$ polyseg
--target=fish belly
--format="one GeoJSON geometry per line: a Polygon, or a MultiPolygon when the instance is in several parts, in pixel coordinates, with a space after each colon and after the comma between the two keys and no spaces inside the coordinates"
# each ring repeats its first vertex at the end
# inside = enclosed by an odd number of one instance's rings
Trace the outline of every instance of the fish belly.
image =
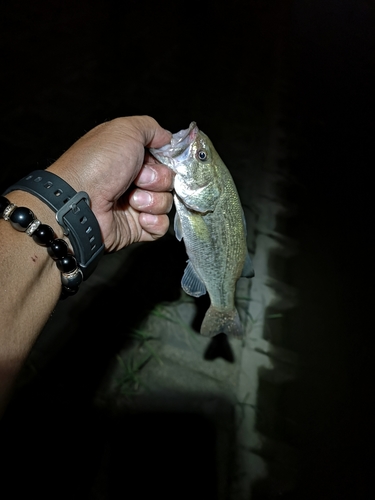
{"type": "Polygon", "coordinates": [[[241,328],[238,315],[234,303],[236,283],[241,274],[247,252],[246,243],[242,219],[242,210],[239,206],[237,211],[222,202],[217,204],[215,211],[202,214],[190,210],[176,197],[175,203],[180,222],[182,235],[190,262],[199,278],[205,286],[210,297],[211,306],[202,325],[201,334],[212,336],[223,331],[239,337],[241,328]]]}

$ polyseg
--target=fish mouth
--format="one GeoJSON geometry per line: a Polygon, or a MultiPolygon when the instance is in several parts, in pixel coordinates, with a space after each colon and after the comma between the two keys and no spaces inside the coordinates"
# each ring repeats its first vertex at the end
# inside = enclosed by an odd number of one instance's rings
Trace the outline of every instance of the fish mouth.
{"type": "Polygon", "coordinates": [[[191,122],[189,128],[180,131],[172,135],[172,138],[170,143],[158,149],[150,148],[150,151],[153,156],[162,163],[168,166],[173,170],[177,168],[177,163],[180,163],[189,157],[190,146],[196,138],[199,132],[196,122],[191,122]]]}
{"type": "Polygon", "coordinates": [[[173,134],[170,145],[171,149],[174,148],[178,149],[182,146],[186,147],[188,145],[195,139],[198,133],[198,128],[195,122],[191,122],[189,128],[178,132],[173,134]]]}

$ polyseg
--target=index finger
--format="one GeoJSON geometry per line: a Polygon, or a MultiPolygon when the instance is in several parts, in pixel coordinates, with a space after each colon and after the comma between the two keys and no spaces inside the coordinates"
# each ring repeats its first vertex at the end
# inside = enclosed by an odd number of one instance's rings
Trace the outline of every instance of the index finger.
{"type": "Polygon", "coordinates": [[[145,147],[149,147],[158,148],[169,143],[173,134],[160,126],[158,122],[153,118],[149,116],[145,115],[141,116],[132,117],[134,125],[143,137],[144,145],[145,147]]]}

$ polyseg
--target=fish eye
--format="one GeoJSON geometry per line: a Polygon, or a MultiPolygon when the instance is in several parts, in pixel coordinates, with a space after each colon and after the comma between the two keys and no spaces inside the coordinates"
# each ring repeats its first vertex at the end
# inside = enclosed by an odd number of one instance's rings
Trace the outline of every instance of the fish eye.
{"type": "Polygon", "coordinates": [[[196,155],[199,160],[201,161],[205,161],[207,158],[207,153],[203,150],[199,150],[196,155]]]}

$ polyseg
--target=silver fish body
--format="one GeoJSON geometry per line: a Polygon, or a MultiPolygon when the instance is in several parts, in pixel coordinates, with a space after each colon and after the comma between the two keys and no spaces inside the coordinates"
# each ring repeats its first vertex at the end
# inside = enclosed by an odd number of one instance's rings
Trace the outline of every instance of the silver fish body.
{"type": "Polygon", "coordinates": [[[185,292],[197,298],[208,292],[211,302],[201,327],[201,334],[211,337],[221,333],[241,337],[242,331],[240,319],[235,306],[235,291],[236,283],[240,276],[253,277],[254,272],[247,248],[245,220],[238,193],[231,175],[216,151],[209,138],[192,122],[187,130],[183,130],[173,135],[171,143],[159,149],[150,149],[151,153],[162,163],[168,166],[175,172],[174,191],[174,199],[176,210],[174,226],[176,236],[179,240],[183,239],[189,259],[181,284],[185,292]]]}

